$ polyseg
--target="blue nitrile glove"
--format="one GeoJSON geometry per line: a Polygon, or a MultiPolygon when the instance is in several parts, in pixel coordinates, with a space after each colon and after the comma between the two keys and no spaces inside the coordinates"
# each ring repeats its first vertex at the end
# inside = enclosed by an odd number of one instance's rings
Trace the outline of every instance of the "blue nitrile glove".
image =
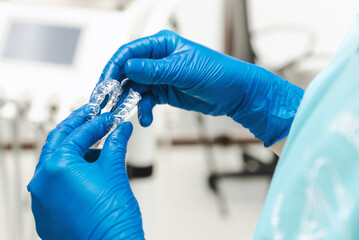
{"type": "Polygon", "coordinates": [[[140,209],[131,189],[125,167],[125,156],[127,142],[132,132],[132,125],[128,122],[121,124],[107,139],[98,159],[92,162],[86,161],[84,157],[90,146],[103,137],[110,126],[112,116],[108,113],[100,115],[85,123],[84,106],[73,113],[50,133],[43,148],[40,159],[36,169],[35,174],[28,187],[32,200],[32,209],[35,219],[37,232],[42,239],[64,239],[69,240],[94,239],[144,239],[140,209]]]}
{"type": "Polygon", "coordinates": [[[101,76],[100,81],[107,78],[111,78],[121,80],[127,77],[134,82],[143,97],[139,105],[139,118],[141,125],[146,126],[150,125],[152,121],[152,109],[155,104],[169,104],[176,107],[212,115],[225,115],[229,116],[246,127],[267,146],[287,136],[303,95],[303,90],[270,72],[262,68],[220,53],[183,38],[173,32],[166,30],[154,35],[136,40],[121,47],[113,56],[106,66],[101,76]]]}

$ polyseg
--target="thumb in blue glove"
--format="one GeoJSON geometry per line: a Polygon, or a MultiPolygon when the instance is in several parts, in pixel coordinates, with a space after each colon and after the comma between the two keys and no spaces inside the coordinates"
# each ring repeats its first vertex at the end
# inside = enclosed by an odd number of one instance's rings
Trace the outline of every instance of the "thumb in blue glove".
{"type": "Polygon", "coordinates": [[[128,122],[123,123],[113,132],[108,137],[98,159],[93,162],[86,161],[84,156],[91,146],[104,136],[111,126],[112,118],[111,114],[103,114],[85,123],[84,106],[71,115],[54,129],[49,135],[43,149],[35,174],[28,187],[32,200],[32,209],[35,219],[37,232],[42,239],[144,239],[141,216],[138,204],[131,190],[125,166],[126,145],[132,132],[132,125],[128,122]]]}
{"type": "Polygon", "coordinates": [[[303,95],[304,91],[285,80],[262,68],[215,51],[188,40],[170,31],[162,31],[154,35],[139,39],[120,47],[107,64],[101,76],[100,81],[109,78],[121,80],[127,78],[132,79],[127,84],[141,93],[143,97],[139,104],[139,120],[142,126],[148,126],[153,121],[152,108],[157,104],[169,104],[173,106],[216,116],[221,115],[227,115],[250,130],[255,136],[264,142],[265,146],[269,146],[287,136],[303,95]]]}

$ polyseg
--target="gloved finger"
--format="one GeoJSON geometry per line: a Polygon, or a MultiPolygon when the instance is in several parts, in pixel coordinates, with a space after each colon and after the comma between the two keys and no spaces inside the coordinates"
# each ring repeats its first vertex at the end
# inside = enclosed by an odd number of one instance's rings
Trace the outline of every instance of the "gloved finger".
{"type": "Polygon", "coordinates": [[[187,71],[181,67],[181,59],[176,57],[176,58],[170,56],[166,58],[160,59],[131,59],[126,63],[125,68],[125,72],[126,76],[137,83],[155,85],[163,84],[167,85],[171,85],[175,87],[182,88],[187,88],[191,82],[183,81],[187,78],[180,73],[186,73],[187,71]]]}
{"type": "Polygon", "coordinates": [[[146,127],[150,126],[153,120],[153,115],[152,111],[155,105],[156,105],[156,101],[155,98],[152,93],[148,92],[144,94],[143,93],[142,98],[138,105],[138,119],[141,126],[146,127]]]}
{"type": "Polygon", "coordinates": [[[52,152],[58,148],[62,143],[67,136],[72,133],[72,131],[81,125],[86,121],[85,116],[86,105],[84,105],[70,114],[70,116],[68,117],[59,124],[49,133],[42,151],[42,154],[46,154],[52,152]]]}
{"type": "Polygon", "coordinates": [[[113,122],[113,115],[109,113],[105,113],[100,115],[99,115],[84,124],[73,131],[63,142],[63,143],[59,149],[64,151],[83,156],[87,152],[90,147],[104,136],[108,131],[111,127],[113,122]]]}
{"type": "Polygon", "coordinates": [[[121,80],[125,78],[124,71],[124,66],[127,61],[132,58],[152,58],[157,59],[165,57],[172,53],[175,49],[176,43],[176,39],[177,35],[171,31],[165,30],[151,36],[138,39],[134,41],[124,45],[119,48],[108,62],[105,67],[102,73],[100,78],[100,82],[106,79],[110,78],[114,79],[121,80]]]}
{"type": "Polygon", "coordinates": [[[133,125],[129,122],[124,122],[117,127],[107,138],[100,156],[98,163],[107,168],[107,167],[111,169],[116,168],[125,171],[125,156],[127,149],[127,144],[133,130],[133,125]]]}

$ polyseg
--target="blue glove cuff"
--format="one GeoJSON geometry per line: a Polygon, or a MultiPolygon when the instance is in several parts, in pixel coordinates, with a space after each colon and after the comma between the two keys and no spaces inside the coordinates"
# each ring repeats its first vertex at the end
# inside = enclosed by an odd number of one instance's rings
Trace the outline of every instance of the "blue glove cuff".
{"type": "Polygon", "coordinates": [[[234,119],[234,120],[250,130],[255,136],[263,142],[265,147],[268,147],[287,136],[289,133],[291,126],[304,93],[304,90],[273,74],[263,68],[255,69],[254,70],[259,72],[259,77],[248,82],[243,101],[234,113],[228,115],[234,119]]]}

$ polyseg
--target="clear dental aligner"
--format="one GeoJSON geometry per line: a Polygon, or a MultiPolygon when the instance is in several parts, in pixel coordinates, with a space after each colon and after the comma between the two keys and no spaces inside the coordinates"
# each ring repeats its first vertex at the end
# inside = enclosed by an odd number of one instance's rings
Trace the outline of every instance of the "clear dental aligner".
{"type": "Polygon", "coordinates": [[[141,99],[141,95],[136,91],[132,90],[134,89],[129,89],[129,92],[126,98],[123,103],[119,105],[113,113],[114,115],[114,121],[113,125],[111,129],[101,141],[98,147],[98,148],[102,148],[106,139],[111,132],[116,129],[117,126],[125,121],[131,112],[136,106],[141,99]]]}
{"type": "Polygon", "coordinates": [[[87,106],[86,111],[86,115],[89,120],[99,114],[101,110],[100,106],[105,99],[108,94],[109,99],[107,103],[103,110],[103,112],[110,112],[115,105],[116,107],[116,105],[123,90],[119,82],[119,81],[112,79],[107,79],[105,80],[99,84],[97,86],[91,95],[89,103],[87,106]]]}
{"type": "Polygon", "coordinates": [[[138,92],[133,90],[134,89],[129,89],[129,91],[128,95],[122,104],[119,105],[113,113],[115,118],[114,120],[114,124],[117,125],[118,125],[124,122],[131,112],[137,105],[140,100],[141,100],[141,96],[138,92]]]}

